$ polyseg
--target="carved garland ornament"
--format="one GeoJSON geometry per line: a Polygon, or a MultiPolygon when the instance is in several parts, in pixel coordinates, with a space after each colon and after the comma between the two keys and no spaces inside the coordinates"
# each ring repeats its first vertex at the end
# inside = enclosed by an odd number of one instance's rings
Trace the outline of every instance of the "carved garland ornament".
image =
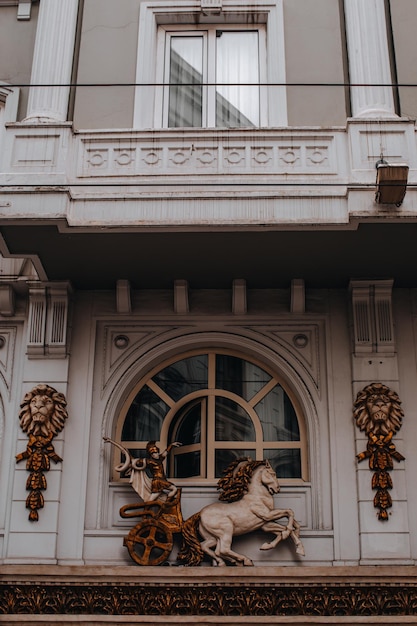
{"type": "Polygon", "coordinates": [[[358,393],[354,405],[354,418],[359,429],[365,432],[368,437],[367,449],[357,455],[358,463],[369,458],[369,467],[374,473],[372,477],[372,489],[377,490],[374,499],[374,506],[379,509],[378,519],[384,521],[389,519],[387,510],[392,506],[392,499],[389,493],[393,486],[392,480],[389,471],[393,469],[393,459],[400,461],[406,459],[396,449],[392,441],[393,436],[401,427],[404,414],[401,406],[401,402],[397,393],[381,383],[371,383],[358,393]]]}
{"type": "Polygon", "coordinates": [[[377,583],[368,581],[357,584],[329,580],[322,584],[289,584],[282,583],[257,585],[240,583],[230,584],[225,581],[218,585],[208,582],[203,585],[197,585],[195,579],[191,584],[177,583],[159,585],[112,582],[84,584],[80,583],[46,582],[6,582],[0,585],[0,615],[49,615],[73,615],[78,624],[77,615],[89,615],[91,622],[99,623],[90,616],[179,616],[178,623],[186,616],[202,616],[215,616],[242,617],[244,621],[255,617],[271,620],[271,616],[304,616],[303,624],[311,617],[316,620],[321,616],[334,617],[334,623],[345,616],[360,616],[368,620],[372,615],[385,623],[383,616],[399,616],[395,622],[402,625],[401,616],[417,615],[417,589],[415,580],[408,582],[391,578],[389,582],[377,583]]]}
{"type": "Polygon", "coordinates": [[[38,521],[39,517],[38,510],[44,507],[44,499],[42,491],[48,488],[44,472],[50,470],[50,459],[56,463],[62,462],[62,458],[56,454],[52,442],[53,438],[62,430],[68,415],[66,409],[66,400],[63,394],[46,384],[39,384],[25,395],[19,415],[20,425],[23,431],[28,435],[29,439],[26,450],[16,456],[17,464],[26,458],[26,468],[30,473],[26,483],[26,488],[29,492],[26,501],[26,507],[30,510],[29,521],[38,521]]]}

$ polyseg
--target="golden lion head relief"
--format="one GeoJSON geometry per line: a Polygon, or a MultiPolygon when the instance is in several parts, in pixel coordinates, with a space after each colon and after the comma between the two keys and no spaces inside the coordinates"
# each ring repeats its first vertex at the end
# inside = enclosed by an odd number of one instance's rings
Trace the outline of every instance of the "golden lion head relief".
{"type": "Polygon", "coordinates": [[[377,435],[386,435],[397,432],[401,427],[404,414],[401,406],[401,402],[397,393],[381,383],[371,383],[358,393],[354,405],[354,418],[358,427],[367,434],[371,432],[377,435]]]}
{"type": "Polygon", "coordinates": [[[67,404],[64,395],[48,385],[44,384],[39,384],[25,395],[19,415],[20,425],[23,431],[29,435],[40,435],[47,436],[51,434],[55,437],[63,428],[68,415],[66,408],[67,404]]]}

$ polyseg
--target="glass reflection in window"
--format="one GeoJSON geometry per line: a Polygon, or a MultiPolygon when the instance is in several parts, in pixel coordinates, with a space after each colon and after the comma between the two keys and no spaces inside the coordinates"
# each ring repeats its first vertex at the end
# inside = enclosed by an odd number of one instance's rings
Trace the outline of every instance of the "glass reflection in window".
{"type": "Polygon", "coordinates": [[[230,399],[221,397],[216,397],[215,427],[215,435],[216,441],[255,441],[255,430],[251,419],[241,406],[230,399]]]}
{"type": "Polygon", "coordinates": [[[164,97],[168,97],[168,104],[164,116],[164,124],[171,128],[176,127],[252,127],[260,125],[260,89],[259,30],[216,29],[216,26],[205,25],[203,30],[198,28],[166,32],[165,45],[165,61],[164,82],[167,87],[164,97]]]}
{"type": "Polygon", "coordinates": [[[217,449],[215,452],[215,477],[218,478],[222,476],[224,472],[231,463],[237,459],[241,458],[249,457],[255,460],[256,454],[255,450],[251,449],[242,450],[224,449],[217,449]]]}
{"type": "Polygon", "coordinates": [[[169,104],[168,127],[202,127],[202,93],[203,71],[203,36],[171,36],[170,41],[169,104]]]}
{"type": "Polygon", "coordinates": [[[169,408],[166,403],[147,386],[144,386],[134,399],[129,409],[124,422],[122,433],[122,440],[127,441],[140,441],[159,440],[162,423],[169,408]]]}
{"type": "Polygon", "coordinates": [[[202,355],[181,360],[166,367],[160,372],[153,377],[153,379],[163,391],[173,399],[178,400],[184,396],[196,390],[207,388],[207,355],[202,355]]]}
{"type": "Polygon", "coordinates": [[[256,410],[261,422],[265,441],[300,441],[300,435],[298,421],[294,408],[288,396],[281,386],[277,385],[255,406],[256,410]]]}
{"type": "Polygon", "coordinates": [[[180,454],[174,455],[174,478],[182,478],[195,477],[200,476],[201,455],[200,451],[193,451],[180,454]]]}
{"type": "Polygon", "coordinates": [[[183,446],[202,442],[201,441],[201,405],[199,402],[197,405],[193,406],[185,412],[177,428],[175,435],[175,439],[181,442],[183,446]]]}
{"type": "Polygon", "coordinates": [[[294,449],[290,448],[286,449],[282,448],[283,449],[266,449],[264,452],[265,459],[269,460],[270,463],[277,475],[278,479],[283,478],[301,478],[301,452],[299,448],[294,449]]]}
{"type": "Polygon", "coordinates": [[[221,127],[259,126],[259,88],[258,31],[226,31],[216,30],[216,126],[221,127]]]}

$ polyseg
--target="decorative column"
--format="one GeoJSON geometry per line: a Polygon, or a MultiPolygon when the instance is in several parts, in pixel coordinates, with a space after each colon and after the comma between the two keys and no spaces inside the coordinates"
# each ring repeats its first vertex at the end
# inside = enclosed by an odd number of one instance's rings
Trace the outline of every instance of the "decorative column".
{"type": "Polygon", "coordinates": [[[63,1],[51,0],[41,0],[40,4],[32,70],[31,79],[31,85],[54,85],[45,87],[38,87],[34,86],[30,88],[26,122],[38,122],[45,123],[66,121],[72,68],[74,51],[76,24],[78,9],[78,0],[67,0],[63,1]]]}
{"type": "Polygon", "coordinates": [[[389,117],[396,117],[394,104],[393,89],[389,86],[392,82],[387,33],[386,18],[384,0],[344,0],[350,79],[351,84],[358,85],[351,88],[352,113],[354,117],[370,118],[389,117]]]}

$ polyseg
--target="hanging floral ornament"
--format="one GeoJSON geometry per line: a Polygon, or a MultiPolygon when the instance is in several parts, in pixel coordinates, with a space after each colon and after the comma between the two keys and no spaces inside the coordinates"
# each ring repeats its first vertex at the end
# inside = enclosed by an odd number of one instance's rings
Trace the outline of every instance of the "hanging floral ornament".
{"type": "Polygon", "coordinates": [[[44,473],[50,469],[50,461],[62,462],[62,458],[55,452],[52,440],[63,428],[68,415],[66,409],[67,404],[63,394],[46,384],[39,384],[25,395],[19,415],[20,425],[23,431],[28,435],[29,439],[26,450],[16,456],[17,463],[26,460],[26,468],[30,473],[26,483],[26,488],[29,492],[26,501],[26,508],[30,510],[29,521],[38,521],[39,517],[38,510],[44,507],[44,497],[42,492],[47,489],[47,481],[44,473]]]}
{"type": "Polygon", "coordinates": [[[369,458],[369,468],[374,472],[372,478],[372,489],[376,491],[373,502],[375,507],[379,509],[378,519],[384,521],[389,520],[388,509],[392,507],[392,499],[389,492],[393,486],[392,478],[389,473],[394,467],[393,460],[400,461],[406,459],[397,450],[392,440],[394,435],[401,427],[404,414],[398,394],[382,383],[372,383],[358,393],[354,405],[354,418],[359,429],[365,432],[368,437],[367,449],[357,455],[358,463],[369,458]]]}

